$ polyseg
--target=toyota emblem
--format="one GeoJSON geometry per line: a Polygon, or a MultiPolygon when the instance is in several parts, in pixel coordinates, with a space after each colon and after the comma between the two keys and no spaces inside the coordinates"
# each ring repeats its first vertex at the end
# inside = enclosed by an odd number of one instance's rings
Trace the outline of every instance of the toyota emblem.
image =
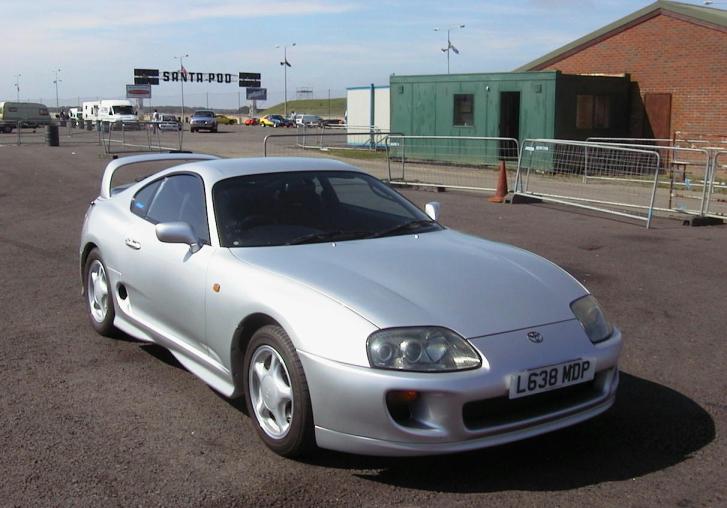
{"type": "Polygon", "coordinates": [[[543,338],[542,334],[536,331],[529,331],[527,335],[529,340],[534,343],[539,343],[543,342],[544,338],[543,338]]]}

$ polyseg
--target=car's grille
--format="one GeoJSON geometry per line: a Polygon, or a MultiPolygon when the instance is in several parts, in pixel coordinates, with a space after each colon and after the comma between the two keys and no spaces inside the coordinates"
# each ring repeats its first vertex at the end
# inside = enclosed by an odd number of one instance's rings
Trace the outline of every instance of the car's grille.
{"type": "Polygon", "coordinates": [[[598,376],[593,381],[516,399],[510,399],[506,396],[466,403],[463,407],[463,416],[465,427],[474,430],[511,424],[521,421],[544,416],[559,411],[580,405],[601,397],[603,393],[603,383],[598,376]]]}

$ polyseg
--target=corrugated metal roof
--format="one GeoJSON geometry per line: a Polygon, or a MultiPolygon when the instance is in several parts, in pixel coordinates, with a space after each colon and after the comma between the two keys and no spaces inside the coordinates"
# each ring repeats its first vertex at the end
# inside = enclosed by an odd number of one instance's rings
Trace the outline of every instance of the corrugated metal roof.
{"type": "Polygon", "coordinates": [[[575,52],[586,47],[591,44],[608,37],[611,32],[618,32],[626,28],[631,24],[639,22],[643,18],[649,18],[661,14],[672,15],[684,20],[694,22],[703,26],[708,26],[727,31],[727,10],[663,0],[657,1],[633,13],[553,51],[514,70],[514,72],[532,70],[563,58],[571,52],[575,52]]]}

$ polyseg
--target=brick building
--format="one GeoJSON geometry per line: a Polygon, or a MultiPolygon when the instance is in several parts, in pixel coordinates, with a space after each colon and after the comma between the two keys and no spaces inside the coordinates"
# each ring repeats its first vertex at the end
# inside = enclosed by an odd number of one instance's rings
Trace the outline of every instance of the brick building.
{"type": "MultiPolygon", "coordinates": [[[[521,67],[517,71],[557,70],[571,74],[629,74],[631,79],[629,131],[631,137],[671,138],[677,132],[691,136],[727,137],[727,10],[660,0],[648,6],[521,67]]],[[[585,126],[597,111],[599,97],[578,96],[579,122],[585,126]]]]}

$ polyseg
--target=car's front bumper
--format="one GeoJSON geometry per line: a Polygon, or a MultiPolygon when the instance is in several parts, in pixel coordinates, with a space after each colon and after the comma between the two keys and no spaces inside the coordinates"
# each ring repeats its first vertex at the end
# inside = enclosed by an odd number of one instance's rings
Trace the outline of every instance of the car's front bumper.
{"type": "Polygon", "coordinates": [[[618,329],[609,340],[594,346],[585,337],[579,323],[574,320],[536,328],[546,338],[542,344],[529,343],[526,330],[469,340],[483,356],[483,366],[476,370],[446,373],[425,373],[390,371],[343,364],[300,352],[311,395],[318,445],[324,448],[361,454],[382,455],[426,455],[459,452],[507,443],[566,427],[591,418],[606,410],[613,404],[618,383],[617,361],[621,348],[621,336],[618,329]],[[596,361],[596,377],[592,382],[546,393],[547,404],[537,394],[512,401],[507,398],[512,375],[527,369],[559,363],[578,358],[590,358],[596,361]],[[412,406],[412,419],[406,422],[396,421],[387,406],[387,392],[416,390],[418,397],[412,406]]]}

